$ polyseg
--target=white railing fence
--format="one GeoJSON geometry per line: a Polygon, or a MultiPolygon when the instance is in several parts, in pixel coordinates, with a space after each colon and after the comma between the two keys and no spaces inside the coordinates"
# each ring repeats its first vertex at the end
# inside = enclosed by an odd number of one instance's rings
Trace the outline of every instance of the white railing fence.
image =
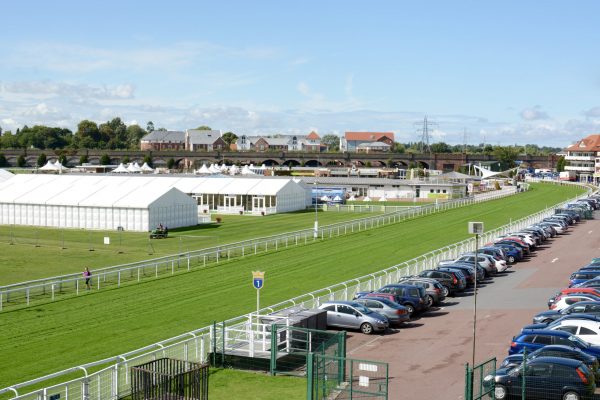
{"type": "MultiPolygon", "coordinates": [[[[276,251],[293,246],[305,245],[318,240],[323,240],[375,228],[478,203],[513,195],[517,191],[495,191],[483,197],[477,196],[411,208],[375,216],[366,217],[344,222],[321,226],[318,230],[308,229],[248,240],[137,262],[113,266],[92,271],[92,285],[93,291],[135,283],[165,275],[188,272],[194,269],[203,268],[210,264],[218,263],[236,258],[276,251]]],[[[76,296],[86,291],[85,279],[80,272],[2,286],[0,286],[0,311],[17,307],[43,303],[70,296],[76,296]]]]}
{"type": "MultiPolygon", "coordinates": [[[[61,394],[61,399],[84,400],[115,400],[130,393],[130,385],[128,371],[130,367],[163,357],[170,357],[186,361],[205,362],[216,343],[234,344],[235,338],[260,338],[260,333],[256,335],[248,335],[248,324],[254,324],[256,313],[254,312],[222,322],[226,329],[215,329],[216,325],[205,327],[122,355],[77,367],[2,389],[0,393],[15,393],[14,399],[31,400],[47,400],[52,394],[61,394]],[[82,371],[82,377],[20,395],[27,388],[78,370],[82,371]],[[101,365],[107,365],[102,370],[87,374],[88,369],[101,365]]],[[[468,238],[379,271],[305,294],[258,310],[260,315],[266,315],[293,307],[316,308],[323,302],[333,300],[352,300],[358,291],[374,290],[384,285],[396,282],[404,276],[417,274],[424,269],[435,267],[440,260],[455,258],[461,253],[474,250],[475,238],[468,238]]],[[[582,195],[570,200],[554,205],[536,213],[484,233],[480,237],[480,244],[487,243],[499,235],[525,227],[553,214],[555,209],[569,202],[587,196],[582,195]]],[[[256,323],[255,328],[260,329],[256,323]]]]}

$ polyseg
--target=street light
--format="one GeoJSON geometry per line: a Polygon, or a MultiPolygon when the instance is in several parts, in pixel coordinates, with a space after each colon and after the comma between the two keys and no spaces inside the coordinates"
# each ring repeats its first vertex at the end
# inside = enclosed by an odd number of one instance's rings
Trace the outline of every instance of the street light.
{"type": "Polygon", "coordinates": [[[317,239],[318,237],[318,190],[317,183],[316,179],[314,183],[315,203],[315,214],[314,233],[314,238],[317,239]]]}
{"type": "MultiPolygon", "coordinates": [[[[468,232],[471,234],[475,234],[475,246],[474,269],[475,278],[474,281],[474,297],[473,320],[473,327],[472,350],[472,361],[470,373],[470,380],[472,386],[473,384],[473,376],[475,364],[476,340],[476,331],[477,309],[477,275],[478,253],[478,245],[479,235],[483,233],[484,227],[483,222],[468,222],[468,232]]],[[[471,394],[473,389],[471,386],[471,394]]]]}

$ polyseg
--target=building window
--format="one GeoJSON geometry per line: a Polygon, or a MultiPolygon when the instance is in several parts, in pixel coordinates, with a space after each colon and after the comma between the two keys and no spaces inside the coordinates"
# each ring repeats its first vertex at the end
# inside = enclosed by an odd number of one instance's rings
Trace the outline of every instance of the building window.
{"type": "Polygon", "coordinates": [[[434,189],[430,189],[430,193],[434,193],[434,189]]]}

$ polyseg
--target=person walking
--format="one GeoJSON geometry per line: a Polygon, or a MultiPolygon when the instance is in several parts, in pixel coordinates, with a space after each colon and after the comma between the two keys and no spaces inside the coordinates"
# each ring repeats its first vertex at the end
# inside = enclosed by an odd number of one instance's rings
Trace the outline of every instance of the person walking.
{"type": "Polygon", "coordinates": [[[83,277],[84,277],[87,290],[90,290],[91,288],[91,276],[92,274],[88,267],[85,267],[85,269],[83,273],[83,277]]]}

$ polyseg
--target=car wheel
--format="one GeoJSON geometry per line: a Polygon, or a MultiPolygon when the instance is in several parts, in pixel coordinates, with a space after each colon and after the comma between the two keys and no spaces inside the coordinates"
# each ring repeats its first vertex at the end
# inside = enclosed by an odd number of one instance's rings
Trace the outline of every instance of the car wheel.
{"type": "Polygon", "coordinates": [[[515,258],[514,256],[510,256],[509,255],[508,260],[511,264],[515,262],[515,258]]]}
{"type": "Polygon", "coordinates": [[[415,311],[414,307],[410,304],[406,304],[403,306],[405,306],[410,317],[412,317],[415,311]]]}
{"type": "Polygon", "coordinates": [[[360,328],[362,333],[365,334],[369,335],[370,334],[373,332],[373,326],[369,323],[363,323],[360,328]]]}
{"type": "Polygon", "coordinates": [[[495,399],[502,400],[507,398],[507,391],[505,387],[497,384],[494,389],[494,391],[495,399]]]}
{"type": "Polygon", "coordinates": [[[430,308],[431,307],[434,305],[434,300],[432,296],[428,295],[427,298],[427,304],[430,308]]]}
{"type": "Polygon", "coordinates": [[[576,392],[572,391],[569,391],[564,393],[562,399],[565,400],[579,400],[581,399],[580,395],[576,392]]]}
{"type": "Polygon", "coordinates": [[[444,297],[448,297],[449,293],[449,290],[447,286],[443,286],[442,291],[442,293],[444,297]]]}

